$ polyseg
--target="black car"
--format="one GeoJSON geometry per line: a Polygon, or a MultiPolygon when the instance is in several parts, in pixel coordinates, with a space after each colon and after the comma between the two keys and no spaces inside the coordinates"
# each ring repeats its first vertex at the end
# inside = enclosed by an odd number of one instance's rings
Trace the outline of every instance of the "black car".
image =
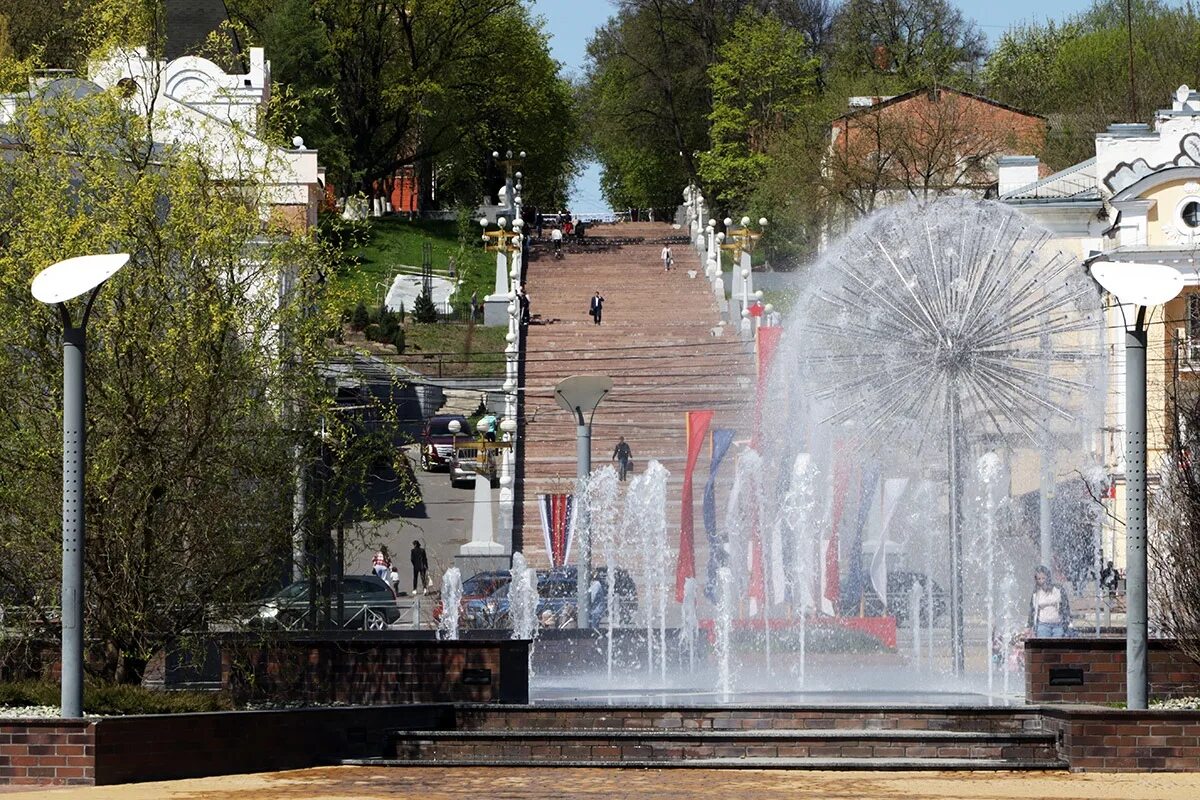
{"type": "MultiPolygon", "coordinates": [[[[346,628],[380,629],[398,621],[400,613],[396,595],[388,584],[374,575],[347,575],[342,579],[343,603],[342,619],[334,619],[335,624],[346,628]]],[[[309,612],[310,583],[306,579],[294,582],[262,601],[256,613],[247,623],[293,629],[300,628],[309,612]]],[[[338,589],[335,582],[330,588],[330,614],[336,618],[338,589]]]]}

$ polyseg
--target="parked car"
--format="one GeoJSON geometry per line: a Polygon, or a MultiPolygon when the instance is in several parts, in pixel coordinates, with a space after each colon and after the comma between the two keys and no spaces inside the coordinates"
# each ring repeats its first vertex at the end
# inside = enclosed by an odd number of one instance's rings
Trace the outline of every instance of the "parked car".
{"type": "MultiPolygon", "coordinates": [[[[496,570],[477,573],[463,581],[463,591],[460,607],[460,626],[466,617],[465,610],[468,602],[485,599],[511,580],[511,573],[507,570],[496,570]]],[[[445,608],[440,598],[433,610],[433,617],[435,622],[439,622],[445,608]]]]}
{"type": "Polygon", "coordinates": [[[478,440],[474,439],[462,441],[460,436],[460,442],[457,449],[453,451],[448,466],[451,484],[454,488],[464,484],[473,484],[479,474],[484,475],[494,487],[498,485],[499,473],[497,462],[497,450],[485,448],[483,461],[480,461],[478,440]]]}
{"type": "MultiPolygon", "coordinates": [[[[335,581],[330,587],[330,613],[339,627],[373,629],[380,629],[397,621],[400,615],[396,594],[387,583],[374,575],[349,575],[342,578],[343,600],[343,615],[337,619],[337,602],[338,588],[335,581]]],[[[278,592],[262,601],[255,615],[247,623],[290,629],[301,627],[309,611],[310,582],[301,579],[286,586],[278,592]]]]}
{"type": "MultiPolygon", "coordinates": [[[[577,600],[576,568],[572,566],[548,570],[538,570],[538,603],[536,611],[543,627],[571,627],[575,623],[577,600]]],[[[463,617],[472,628],[508,628],[512,626],[510,610],[510,593],[512,586],[511,581],[488,596],[466,603],[463,617]]],[[[615,594],[618,599],[618,623],[624,625],[632,624],[638,607],[637,588],[632,578],[625,569],[618,568],[616,575],[615,594]]],[[[607,571],[604,566],[592,570],[591,579],[599,584],[598,600],[590,606],[591,628],[607,625],[607,571]]]]}
{"type": "MultiPolygon", "coordinates": [[[[886,611],[882,601],[872,588],[868,582],[864,590],[863,612],[868,616],[881,616],[887,614],[895,616],[899,625],[903,626],[909,624],[910,616],[910,594],[914,581],[925,587],[927,578],[925,573],[903,570],[888,572],[887,581],[888,598],[886,611]]],[[[948,605],[946,591],[934,580],[932,584],[934,619],[935,625],[946,612],[948,605]]],[[[843,606],[842,610],[843,614],[856,615],[860,612],[856,601],[851,603],[852,607],[843,606]]],[[[923,598],[921,606],[921,623],[928,626],[928,614],[923,598]]]]}
{"type": "Polygon", "coordinates": [[[472,432],[467,417],[460,415],[435,415],[425,422],[422,430],[421,441],[421,466],[426,472],[448,467],[454,454],[455,439],[462,440],[470,437],[472,432]],[[460,432],[457,437],[450,430],[450,423],[455,421],[459,422],[460,432]]]}

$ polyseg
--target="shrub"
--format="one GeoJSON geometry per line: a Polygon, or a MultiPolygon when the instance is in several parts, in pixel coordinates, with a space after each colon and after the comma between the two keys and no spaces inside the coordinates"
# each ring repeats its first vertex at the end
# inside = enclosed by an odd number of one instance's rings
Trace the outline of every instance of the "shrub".
{"type": "MultiPolygon", "coordinates": [[[[85,685],[83,707],[88,714],[117,715],[185,713],[231,710],[234,705],[227,694],[215,692],[153,690],[133,684],[89,683],[85,685]]],[[[56,706],[60,703],[60,688],[57,683],[44,681],[0,682],[0,716],[3,716],[3,708],[35,705],[56,706]]]]}
{"type": "Polygon", "coordinates": [[[364,330],[370,322],[370,316],[364,302],[360,301],[353,310],[351,318],[351,326],[353,330],[360,332],[364,330]]]}
{"type": "Polygon", "coordinates": [[[381,326],[377,323],[371,323],[366,326],[364,331],[366,338],[371,341],[380,341],[381,337],[381,326]]]}
{"type": "Polygon", "coordinates": [[[415,322],[426,324],[438,322],[437,312],[432,300],[431,293],[423,290],[414,303],[412,315],[415,322]]]}
{"type": "Polygon", "coordinates": [[[403,354],[406,348],[405,333],[404,328],[397,326],[392,336],[392,343],[399,354],[403,354]]]}

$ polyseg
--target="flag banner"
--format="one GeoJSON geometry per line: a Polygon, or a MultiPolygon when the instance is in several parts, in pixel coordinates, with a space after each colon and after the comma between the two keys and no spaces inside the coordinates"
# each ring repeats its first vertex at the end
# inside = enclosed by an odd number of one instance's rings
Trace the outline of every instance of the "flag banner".
{"type": "Polygon", "coordinates": [[[852,542],[848,560],[847,582],[843,592],[846,604],[859,606],[861,616],[863,593],[867,576],[864,568],[862,555],[865,529],[871,509],[880,475],[880,470],[877,464],[863,470],[860,480],[860,490],[852,542]]]}
{"type": "Polygon", "coordinates": [[[849,461],[838,447],[835,457],[834,482],[829,533],[823,548],[821,568],[821,590],[820,595],[822,610],[827,616],[839,613],[837,606],[840,598],[839,549],[838,533],[848,487],[850,468],[849,461]]]}
{"type": "Polygon", "coordinates": [[[717,602],[717,581],[719,568],[725,565],[723,547],[718,535],[715,502],[715,491],[717,472],[733,441],[735,434],[734,429],[713,429],[711,436],[712,450],[709,475],[706,484],[703,497],[703,519],[709,550],[705,588],[705,596],[713,603],[717,602]]]}
{"type": "Polygon", "coordinates": [[[759,451],[759,443],[761,436],[762,416],[763,406],[769,381],[772,362],[782,334],[782,328],[777,326],[760,326],[757,332],[756,365],[757,369],[756,384],[756,391],[751,448],[759,451]]]}
{"type": "Polygon", "coordinates": [[[680,532],[676,573],[676,602],[682,602],[686,578],[695,578],[695,556],[693,494],[693,477],[694,469],[714,415],[712,410],[686,412],[687,458],[683,479],[680,532]]]}
{"type": "Polygon", "coordinates": [[[887,614],[888,602],[886,556],[889,542],[887,536],[893,517],[908,484],[908,478],[889,478],[883,481],[882,498],[882,521],[876,548],[873,555],[870,570],[870,578],[873,589],[883,602],[884,613],[887,614]]]}
{"type": "Polygon", "coordinates": [[[538,494],[538,504],[546,549],[553,567],[561,567],[567,564],[575,530],[575,503],[573,495],[565,493],[557,494],[538,494]]]}

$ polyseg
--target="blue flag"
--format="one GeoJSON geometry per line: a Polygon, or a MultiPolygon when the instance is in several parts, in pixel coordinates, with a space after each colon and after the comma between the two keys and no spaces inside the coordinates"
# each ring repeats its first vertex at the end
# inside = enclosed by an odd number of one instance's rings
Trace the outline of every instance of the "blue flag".
{"type": "Polygon", "coordinates": [[[847,579],[842,585],[842,600],[847,608],[858,605],[861,600],[867,577],[862,558],[863,535],[870,511],[876,487],[879,481],[880,469],[877,464],[863,470],[855,527],[849,554],[847,579]]]}
{"type": "Polygon", "coordinates": [[[715,502],[715,485],[718,468],[733,442],[735,431],[731,429],[715,429],[711,431],[712,455],[709,474],[703,496],[703,520],[708,543],[709,554],[705,590],[705,596],[714,603],[717,601],[717,585],[718,571],[725,561],[725,553],[718,535],[715,502]]]}

